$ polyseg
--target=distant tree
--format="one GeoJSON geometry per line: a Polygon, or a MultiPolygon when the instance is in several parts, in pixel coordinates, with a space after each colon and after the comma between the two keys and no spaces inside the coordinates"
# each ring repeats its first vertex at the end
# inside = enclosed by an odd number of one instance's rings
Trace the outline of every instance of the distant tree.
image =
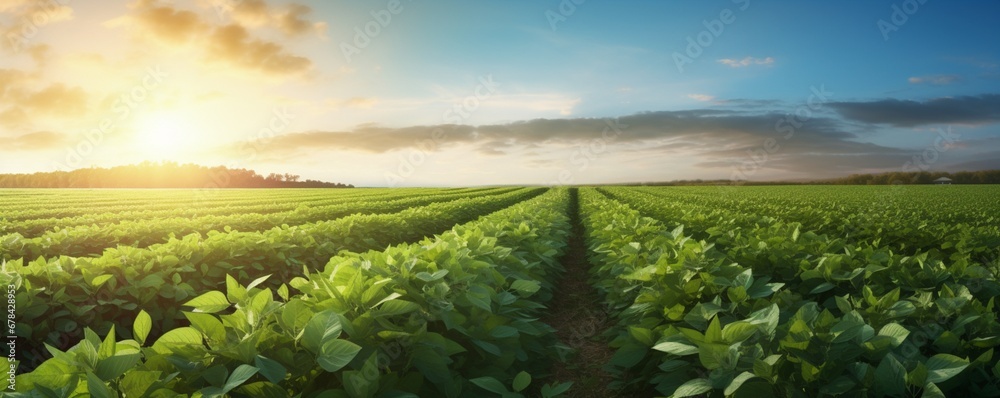
{"type": "Polygon", "coordinates": [[[42,172],[31,174],[0,174],[0,188],[202,188],[211,187],[234,188],[291,187],[335,188],[350,188],[354,185],[309,180],[300,183],[299,175],[271,173],[266,178],[249,169],[230,169],[222,166],[208,167],[192,164],[180,164],[173,162],[147,162],[138,164],[105,168],[93,167],[68,171],[42,172]]]}

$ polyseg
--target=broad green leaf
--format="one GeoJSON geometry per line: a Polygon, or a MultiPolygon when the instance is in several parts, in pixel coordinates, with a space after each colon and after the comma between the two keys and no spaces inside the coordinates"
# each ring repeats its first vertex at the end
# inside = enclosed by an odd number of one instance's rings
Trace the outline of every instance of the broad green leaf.
{"type": "Polygon", "coordinates": [[[145,310],[141,310],[134,321],[133,328],[133,334],[137,342],[143,345],[151,329],[152,323],[150,315],[145,310]]]}
{"type": "Polygon", "coordinates": [[[677,388],[672,395],[674,397],[687,397],[702,394],[712,390],[711,382],[708,379],[702,378],[693,379],[686,382],[677,388]]]}
{"type": "Polygon", "coordinates": [[[732,344],[733,343],[742,342],[752,336],[758,330],[757,326],[745,321],[739,321],[728,324],[722,329],[722,336],[725,342],[732,344]]]}
{"type": "Polygon", "coordinates": [[[361,350],[361,346],[344,339],[333,339],[324,343],[318,356],[317,360],[322,368],[329,372],[336,372],[348,364],[357,354],[361,350]]]}
{"type": "Polygon", "coordinates": [[[886,355],[875,370],[875,389],[882,394],[892,396],[901,396],[905,393],[906,385],[906,371],[902,364],[895,359],[892,355],[886,355]]]}
{"type": "Polygon", "coordinates": [[[921,398],[946,398],[946,395],[937,387],[935,383],[929,382],[924,386],[921,398]]]}
{"type": "Polygon", "coordinates": [[[518,329],[513,327],[504,325],[494,327],[491,331],[490,329],[490,334],[492,337],[500,339],[505,338],[515,337],[519,335],[518,329]]]}
{"type": "Polygon", "coordinates": [[[285,378],[287,374],[287,369],[276,361],[259,355],[255,357],[255,366],[259,369],[259,373],[272,382],[279,385],[285,378]]]}
{"type": "Polygon", "coordinates": [[[342,330],[342,325],[339,317],[332,311],[328,310],[315,314],[305,326],[301,339],[302,343],[306,348],[315,353],[319,353],[324,343],[330,340],[339,338],[342,330]]]}
{"type": "Polygon", "coordinates": [[[927,360],[926,365],[928,374],[927,379],[927,383],[940,383],[945,381],[962,372],[969,364],[968,359],[960,358],[956,356],[948,354],[936,354],[927,360]]]}
{"type": "Polygon", "coordinates": [[[531,382],[532,378],[530,374],[526,372],[522,371],[515,376],[512,387],[513,387],[514,391],[519,392],[525,389],[531,382]]]}
{"type": "Polygon", "coordinates": [[[503,383],[492,377],[481,377],[472,379],[469,381],[483,389],[503,396],[509,393],[509,392],[503,384],[503,383]]]}
{"type": "Polygon", "coordinates": [[[894,323],[889,323],[881,328],[877,335],[891,337],[893,340],[893,345],[894,347],[898,346],[903,343],[903,342],[909,334],[909,330],[898,324],[894,323]]]}
{"type": "Polygon", "coordinates": [[[175,329],[169,331],[163,335],[154,343],[152,347],[156,352],[165,354],[178,353],[189,347],[202,347],[202,334],[198,331],[189,327],[183,327],[175,329]]]}
{"type": "Polygon", "coordinates": [[[574,382],[565,382],[557,385],[547,384],[543,385],[540,392],[541,392],[543,398],[550,398],[558,396],[564,393],[569,390],[572,386],[574,382]]]}
{"type": "Polygon", "coordinates": [[[691,345],[675,342],[664,342],[651,347],[656,350],[680,356],[692,355],[699,353],[698,347],[691,345]]]}
{"type": "Polygon", "coordinates": [[[733,379],[727,387],[725,388],[724,393],[727,396],[737,393],[735,392],[748,380],[754,377],[756,377],[753,373],[744,371],[733,379]]]}
{"type": "Polygon", "coordinates": [[[90,396],[100,398],[115,398],[115,395],[100,378],[90,371],[87,371],[87,386],[90,396]]]}
{"type": "Polygon", "coordinates": [[[242,364],[232,371],[223,388],[224,393],[228,393],[245,382],[258,372],[258,368],[246,364],[242,364]]]}
{"type": "Polygon", "coordinates": [[[223,293],[218,291],[210,291],[199,296],[183,304],[185,306],[194,307],[196,312],[215,313],[229,308],[231,304],[223,293]]]}
{"type": "Polygon", "coordinates": [[[94,374],[104,381],[109,381],[119,377],[129,370],[135,367],[138,363],[140,359],[140,355],[137,351],[132,353],[118,353],[114,356],[100,360],[95,368],[94,374]]]}
{"type": "Polygon", "coordinates": [[[513,282],[511,286],[512,289],[517,291],[523,296],[528,297],[532,295],[540,290],[540,283],[536,281],[524,280],[518,279],[513,282]]]}

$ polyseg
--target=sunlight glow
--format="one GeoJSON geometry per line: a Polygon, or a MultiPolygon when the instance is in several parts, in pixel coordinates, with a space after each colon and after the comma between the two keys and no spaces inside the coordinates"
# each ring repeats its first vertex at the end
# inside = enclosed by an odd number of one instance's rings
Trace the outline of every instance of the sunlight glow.
{"type": "Polygon", "coordinates": [[[153,112],[139,118],[135,132],[135,149],[150,160],[175,160],[192,151],[198,140],[198,132],[191,122],[189,117],[179,112],[153,112]]]}

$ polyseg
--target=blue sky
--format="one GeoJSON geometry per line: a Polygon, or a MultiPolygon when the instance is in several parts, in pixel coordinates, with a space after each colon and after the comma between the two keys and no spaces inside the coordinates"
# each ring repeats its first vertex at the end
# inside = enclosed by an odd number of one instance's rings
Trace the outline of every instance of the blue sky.
{"type": "Polygon", "coordinates": [[[596,183],[706,178],[765,180],[827,178],[862,172],[1000,168],[1000,46],[996,45],[999,2],[885,1],[805,2],[755,0],[683,2],[641,1],[379,1],[297,2],[253,0],[197,0],[76,3],[51,8],[25,0],[0,0],[0,29],[6,38],[0,48],[0,172],[29,172],[163,160],[225,165],[363,185],[450,185],[540,183],[596,183]],[[791,114],[795,132],[788,137],[778,125],[791,114]]]}

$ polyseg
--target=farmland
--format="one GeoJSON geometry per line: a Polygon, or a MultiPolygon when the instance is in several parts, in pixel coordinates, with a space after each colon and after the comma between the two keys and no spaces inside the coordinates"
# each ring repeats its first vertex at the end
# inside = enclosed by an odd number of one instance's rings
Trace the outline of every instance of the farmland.
{"type": "Polygon", "coordinates": [[[205,194],[190,190],[0,190],[0,278],[8,288],[17,368],[11,396],[238,396],[299,397],[656,396],[1000,396],[1000,323],[994,297],[1000,296],[1000,188],[993,185],[922,186],[767,186],[390,189],[232,189],[205,194]],[[592,389],[598,374],[607,389],[592,389]]]}

